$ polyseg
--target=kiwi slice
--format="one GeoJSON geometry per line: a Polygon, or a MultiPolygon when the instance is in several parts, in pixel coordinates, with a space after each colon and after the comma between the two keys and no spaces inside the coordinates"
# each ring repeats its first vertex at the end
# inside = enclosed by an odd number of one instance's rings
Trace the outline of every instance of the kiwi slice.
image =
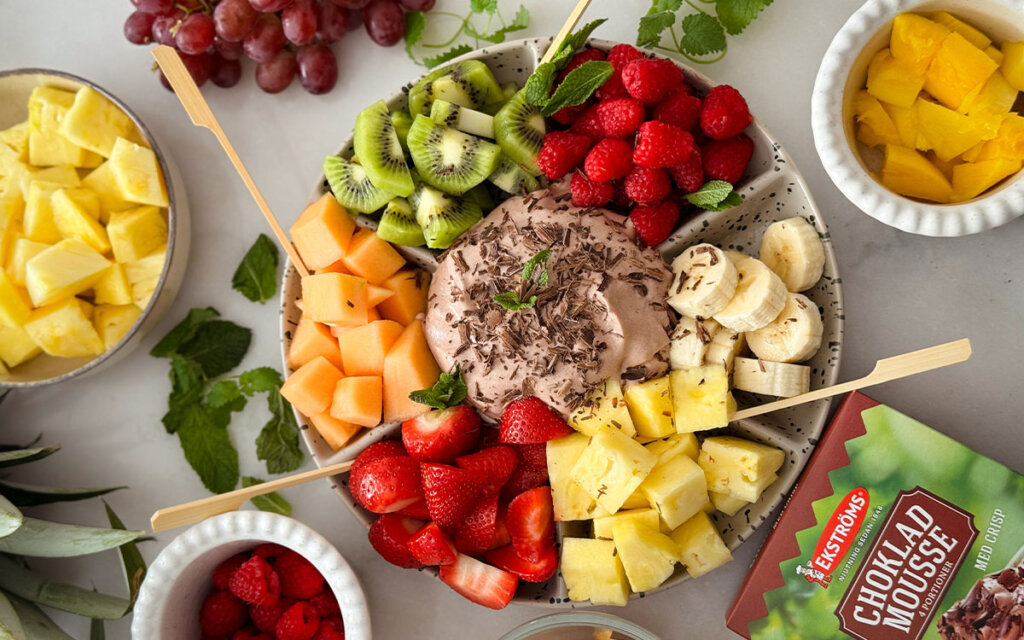
{"type": "Polygon", "coordinates": [[[475,136],[494,139],[494,121],[493,116],[443,100],[437,99],[432,104],[430,116],[434,122],[445,125],[475,136]]]}
{"type": "Polygon", "coordinates": [[[410,113],[414,116],[419,114],[428,115],[434,99],[442,99],[461,106],[477,109],[486,104],[502,100],[504,94],[490,70],[485,63],[477,60],[465,60],[431,72],[418,81],[410,90],[408,96],[410,113]]]}
{"type": "Polygon", "coordinates": [[[421,191],[415,217],[423,229],[426,246],[433,249],[446,249],[463,233],[482,219],[482,211],[477,204],[466,199],[446,194],[426,185],[421,191]]]}
{"type": "Polygon", "coordinates": [[[394,128],[400,144],[404,152],[408,153],[407,140],[407,135],[412,123],[412,117],[408,111],[404,110],[390,112],[391,123],[394,128]]]}
{"type": "Polygon", "coordinates": [[[400,142],[392,122],[385,102],[381,100],[362,110],[356,118],[354,132],[354,150],[372,183],[379,188],[402,197],[408,196],[414,187],[400,142]]]}
{"type": "Polygon", "coordinates": [[[539,108],[526,102],[525,92],[520,90],[494,115],[495,140],[507,155],[532,175],[536,176],[541,174],[536,162],[546,131],[545,120],[539,108]]]}
{"type": "Polygon", "coordinates": [[[497,167],[488,178],[490,182],[505,192],[515,195],[525,194],[537,190],[539,186],[538,180],[510,158],[502,152],[497,167]]]}
{"type": "Polygon", "coordinates": [[[501,99],[495,102],[491,102],[480,108],[482,112],[489,115],[494,115],[513,97],[520,87],[514,82],[511,82],[501,86],[503,95],[501,99]]]}
{"type": "Polygon", "coordinates": [[[377,235],[382,239],[392,243],[408,246],[422,246],[425,242],[423,231],[419,224],[417,223],[413,209],[409,202],[403,198],[395,198],[386,205],[377,228],[377,235]]]}
{"type": "Polygon", "coordinates": [[[323,167],[325,176],[335,197],[340,204],[348,209],[362,213],[371,213],[384,206],[390,200],[396,196],[383,190],[373,184],[363,166],[332,155],[326,157],[323,167]]]}
{"type": "Polygon", "coordinates": [[[494,144],[444,125],[438,124],[425,115],[417,115],[409,132],[407,141],[415,165],[421,179],[426,183],[447,193],[459,195],[484,181],[494,171],[501,149],[494,144]]]}
{"type": "Polygon", "coordinates": [[[489,212],[495,208],[496,204],[486,183],[482,183],[464,193],[462,198],[467,201],[476,204],[482,211],[489,212]]]}

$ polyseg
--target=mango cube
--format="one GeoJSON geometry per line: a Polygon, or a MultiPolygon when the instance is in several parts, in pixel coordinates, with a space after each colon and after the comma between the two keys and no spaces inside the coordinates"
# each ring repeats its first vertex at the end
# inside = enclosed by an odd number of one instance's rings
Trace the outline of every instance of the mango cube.
{"type": "Polygon", "coordinates": [[[26,268],[26,286],[34,306],[39,307],[56,302],[63,298],[74,296],[92,287],[102,276],[111,263],[96,251],[77,238],[70,238],[59,242],[44,250],[28,261],[26,268]]]}
{"type": "Polygon", "coordinates": [[[924,74],[943,41],[950,32],[948,28],[922,16],[910,13],[903,13],[896,16],[893,22],[892,33],[890,39],[890,50],[893,57],[906,63],[918,73],[924,74]]]}
{"type": "Polygon", "coordinates": [[[1010,112],[1018,96],[1018,90],[1009,83],[1001,72],[995,71],[977,94],[967,97],[958,111],[972,115],[979,113],[1002,115],[1010,112]]]}
{"type": "Polygon", "coordinates": [[[100,221],[106,224],[112,212],[125,210],[134,206],[123,198],[115,180],[109,161],[103,163],[94,169],[81,180],[81,184],[94,192],[99,199],[100,205],[100,221]]]}
{"type": "Polygon", "coordinates": [[[568,424],[578,431],[587,435],[593,435],[603,427],[610,426],[619,430],[631,437],[635,436],[637,432],[628,409],[619,381],[615,379],[608,379],[596,387],[587,397],[583,404],[579,407],[569,416],[568,424]]]}
{"type": "Polygon", "coordinates": [[[27,320],[31,312],[31,306],[29,298],[23,289],[14,283],[5,271],[0,270],[0,325],[10,327],[21,327],[27,320]]]}
{"type": "Polygon", "coordinates": [[[1021,161],[1002,158],[994,158],[994,159],[963,163],[953,167],[952,173],[953,199],[960,201],[971,200],[1009,176],[1015,173],[1021,169],[1021,161]]]}
{"type": "Polygon", "coordinates": [[[110,157],[117,138],[129,138],[135,129],[134,123],[123,111],[103,95],[88,86],[79,89],[75,94],[72,105],[68,108],[59,126],[59,133],[71,143],[105,157],[110,157]]]}
{"type": "Polygon", "coordinates": [[[106,229],[98,222],[99,204],[97,197],[89,190],[78,188],[63,188],[55,191],[51,197],[51,207],[55,225],[64,238],[78,238],[100,253],[109,253],[111,246],[106,229]]]}
{"type": "Polygon", "coordinates": [[[598,505],[595,500],[574,481],[571,476],[572,469],[589,443],[589,438],[580,432],[548,441],[546,448],[548,474],[551,487],[554,517],[555,521],[566,521],[585,520],[608,515],[607,511],[598,505]]]}
{"type": "Polygon", "coordinates": [[[999,66],[983,51],[963,37],[960,33],[954,31],[946,37],[931,63],[926,74],[924,89],[941,103],[951,109],[957,109],[972,90],[983,85],[999,66]]]}
{"type": "Polygon", "coordinates": [[[131,286],[133,302],[140,308],[144,308],[148,305],[163,272],[167,249],[163,249],[137,261],[125,263],[124,268],[126,278],[131,286]]]}
{"type": "Polygon", "coordinates": [[[679,549],[679,558],[689,574],[693,577],[699,577],[732,560],[732,555],[709,517],[706,513],[700,512],[669,535],[679,549]]]}
{"type": "Polygon", "coordinates": [[[698,462],[706,477],[708,489],[713,492],[726,493],[748,502],[755,502],[760,496],[764,489],[776,479],[776,473],[785,460],[785,453],[777,448],[732,436],[716,436],[704,440],[698,462]]]}
{"type": "Polygon", "coordinates": [[[684,455],[678,455],[658,463],[640,486],[639,490],[659,513],[662,520],[669,529],[677,527],[706,506],[709,500],[706,480],[703,470],[694,460],[684,455]]]}
{"type": "Polygon", "coordinates": [[[36,309],[25,324],[25,330],[44,352],[50,355],[62,357],[81,357],[99,355],[105,350],[104,344],[91,321],[92,305],[75,297],[71,297],[59,302],[36,309]]]}
{"type": "Polygon", "coordinates": [[[729,390],[729,377],[723,365],[704,365],[686,370],[675,370],[670,373],[674,406],[674,424],[678,433],[689,433],[727,426],[736,409],[735,400],[729,390]]]}
{"type": "Polygon", "coordinates": [[[891,56],[890,49],[886,48],[875,54],[869,65],[867,79],[867,91],[880,101],[908,108],[915,100],[924,84],[924,73],[916,70],[912,64],[891,56]]]}
{"type": "Polygon", "coordinates": [[[918,124],[916,107],[900,107],[886,103],[882,105],[894,124],[898,132],[901,145],[910,148],[915,148],[922,151],[928,151],[933,147],[921,133],[918,124]]]}
{"type": "Polygon", "coordinates": [[[132,289],[125,273],[123,263],[114,263],[96,283],[93,288],[94,292],[94,302],[98,305],[105,304],[119,306],[133,303],[132,289]]]}
{"type": "Polygon", "coordinates": [[[887,188],[901,195],[942,203],[949,202],[952,194],[952,185],[938,168],[916,150],[889,144],[885,149],[885,157],[881,174],[881,183],[887,188]]]}
{"type": "Polygon", "coordinates": [[[746,501],[735,497],[727,493],[709,492],[709,497],[714,509],[729,516],[735,515],[738,511],[749,503],[746,501]]]}
{"type": "Polygon", "coordinates": [[[977,48],[983,50],[991,45],[991,40],[979,30],[949,13],[945,11],[938,11],[930,15],[931,19],[937,23],[946,27],[952,31],[956,32],[977,48]]]}
{"type": "Polygon", "coordinates": [[[598,430],[572,468],[570,477],[602,507],[610,513],[617,512],[627,498],[637,489],[657,462],[657,457],[629,436],[614,427],[606,426],[598,430]]]}
{"type": "Polygon", "coordinates": [[[948,161],[982,141],[987,135],[983,126],[982,116],[976,117],[967,116],[935,103],[919,99],[915,104],[920,132],[929,140],[936,155],[941,159],[948,161]]]}
{"type": "Polygon", "coordinates": [[[11,327],[0,325],[0,360],[8,367],[12,368],[39,355],[42,351],[22,327],[11,327]]]}
{"type": "Polygon", "coordinates": [[[25,285],[25,281],[27,268],[27,262],[36,255],[50,246],[50,245],[35,242],[26,238],[18,238],[13,244],[11,251],[10,260],[8,264],[8,274],[14,283],[23,286],[25,285]]]}
{"type": "Polygon", "coordinates": [[[680,434],[675,434],[667,438],[650,442],[644,446],[658,457],[660,463],[678,455],[684,455],[696,461],[699,455],[700,444],[696,437],[693,433],[684,433],[680,434]]]}
{"type": "Polygon", "coordinates": [[[866,91],[860,91],[854,96],[853,103],[854,116],[859,124],[857,138],[869,146],[879,146],[887,144],[900,144],[901,140],[899,132],[892,120],[886,112],[879,100],[866,91]]]}
{"type": "Polygon", "coordinates": [[[628,601],[630,589],[623,566],[613,541],[571,537],[562,539],[560,571],[565,582],[570,600],[576,602],[589,600],[595,605],[625,606],[628,601]]]}
{"type": "Polygon", "coordinates": [[[613,525],[613,539],[632,591],[640,593],[655,589],[671,576],[679,559],[679,547],[673,540],[655,528],[648,527],[635,521],[623,521],[613,525]]]}
{"type": "Polygon", "coordinates": [[[671,392],[671,385],[668,375],[662,377],[633,385],[625,391],[624,396],[629,413],[638,435],[645,438],[662,438],[675,433],[675,428],[672,419],[673,406],[671,392]]]}
{"type": "Polygon", "coordinates": [[[133,304],[117,305],[100,304],[95,306],[93,314],[93,323],[96,330],[103,342],[104,348],[108,350],[118,343],[127,333],[141,315],[141,310],[133,304]]]}
{"type": "Polygon", "coordinates": [[[162,207],[168,206],[168,200],[163,176],[155,154],[151,149],[134,143],[124,138],[118,138],[114,144],[109,158],[110,168],[122,198],[128,201],[162,207]]]}
{"type": "Polygon", "coordinates": [[[1010,114],[1003,119],[996,138],[990,140],[985,143],[977,157],[978,161],[996,158],[1003,158],[1024,160],[1024,117],[1014,114],[1010,114]]]}
{"type": "Polygon", "coordinates": [[[613,529],[616,524],[621,522],[632,521],[655,530],[660,530],[660,518],[658,512],[650,507],[619,511],[613,514],[593,519],[593,534],[595,538],[613,540],[613,529]]]}
{"type": "Polygon", "coordinates": [[[143,206],[125,211],[111,213],[106,229],[115,259],[120,262],[131,262],[139,260],[151,254],[167,243],[168,235],[168,225],[159,209],[152,206],[143,206]]]}
{"type": "Polygon", "coordinates": [[[1000,65],[1000,69],[1002,73],[1013,87],[1020,91],[1024,91],[1024,40],[1019,42],[1003,43],[1001,51],[1003,56],[1000,65]]]}

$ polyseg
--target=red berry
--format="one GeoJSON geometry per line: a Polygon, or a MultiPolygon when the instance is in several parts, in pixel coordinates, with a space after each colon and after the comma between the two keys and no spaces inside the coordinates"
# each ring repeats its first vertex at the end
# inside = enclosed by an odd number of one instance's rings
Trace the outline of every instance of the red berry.
{"type": "Polygon", "coordinates": [[[695,127],[700,117],[702,104],[699,98],[689,94],[688,88],[684,86],[673,89],[657,106],[654,111],[654,119],[677,127],[685,131],[690,131],[695,127]]]}
{"type": "Polygon", "coordinates": [[[479,414],[471,407],[464,404],[442,410],[432,410],[406,421],[402,425],[402,440],[410,456],[418,461],[451,462],[457,457],[466,454],[477,446],[481,433],[481,423],[479,414]]]}
{"type": "Polygon", "coordinates": [[[702,151],[704,171],[708,178],[722,180],[729,182],[735,185],[742,177],[753,153],[753,141],[745,135],[741,134],[735,137],[720,141],[714,140],[705,145],[702,151]]]}
{"type": "Polygon", "coordinates": [[[734,88],[728,85],[719,85],[710,90],[704,100],[700,118],[701,128],[708,137],[717,140],[722,140],[739,135],[751,123],[753,119],[746,102],[742,95],[734,88]]]}
{"type": "Polygon", "coordinates": [[[653,247],[665,241],[670,235],[679,219],[679,212],[677,204],[668,200],[656,205],[638,205],[631,212],[629,216],[637,232],[647,245],[653,247]]]}
{"type": "Polygon", "coordinates": [[[704,174],[702,156],[699,148],[695,145],[691,156],[683,163],[669,168],[668,170],[675,184],[685,193],[690,193],[699,189],[704,183],[704,174]]]}
{"type": "Polygon", "coordinates": [[[263,606],[253,605],[249,607],[249,616],[252,622],[259,630],[272,633],[275,630],[277,622],[285,611],[294,603],[288,600],[280,600],[273,605],[263,606]]]}
{"type": "Polygon", "coordinates": [[[477,472],[437,463],[421,463],[421,472],[424,493],[429,513],[434,521],[446,531],[453,532],[473,508],[480,497],[483,489],[483,485],[477,472]]]}
{"type": "Polygon", "coordinates": [[[319,615],[314,607],[307,602],[299,601],[287,609],[278,621],[275,631],[278,640],[310,640],[317,633],[320,622],[319,615]]]}
{"type": "Polygon", "coordinates": [[[558,552],[552,547],[544,549],[536,561],[527,561],[517,553],[512,544],[503,547],[489,551],[485,556],[488,562],[498,568],[514,574],[524,581],[538,583],[547,581],[555,574],[558,564],[558,552]]]}
{"type": "Polygon", "coordinates": [[[326,588],[322,591],[308,600],[316,609],[322,620],[327,618],[340,616],[340,608],[336,598],[330,588],[326,588]]]}
{"type": "Polygon", "coordinates": [[[548,484],[548,471],[546,466],[532,466],[521,464],[513,473],[509,480],[503,488],[500,496],[502,500],[512,500],[523,492],[548,484]]]}
{"type": "Polygon", "coordinates": [[[522,493],[509,503],[506,525],[516,552],[522,558],[530,562],[538,562],[545,549],[554,548],[554,526],[552,497],[550,487],[539,487],[522,493]]]}
{"type": "Polygon", "coordinates": [[[644,167],[636,167],[624,180],[625,191],[629,199],[639,204],[657,204],[666,198],[671,190],[671,183],[667,172],[663,169],[652,169],[644,167]]]}
{"type": "Polygon", "coordinates": [[[369,541],[376,551],[387,561],[400,567],[407,568],[419,568],[423,566],[410,552],[406,545],[408,541],[424,524],[423,522],[394,514],[385,514],[377,518],[370,527],[368,533],[369,541]]]}
{"type": "Polygon", "coordinates": [[[512,446],[498,445],[477,452],[473,454],[459,457],[455,461],[458,467],[475,471],[479,474],[482,484],[482,497],[496,496],[507,481],[519,463],[519,455],[512,446]]]}
{"type": "Polygon", "coordinates": [[[284,554],[291,552],[291,550],[281,545],[273,543],[262,543],[253,550],[251,554],[262,558],[272,565],[276,562],[277,558],[284,554]]]}
{"type": "Polygon", "coordinates": [[[645,117],[645,109],[637,100],[629,98],[604,101],[598,107],[598,113],[603,130],[608,137],[621,138],[625,139],[634,134],[645,117]]]}
{"type": "Polygon", "coordinates": [[[230,640],[276,640],[273,636],[268,633],[250,627],[236,631],[230,640]]]}
{"type": "Polygon", "coordinates": [[[398,457],[410,455],[405,449],[401,441],[395,440],[384,440],[370,445],[357,456],[352,465],[350,470],[350,474],[355,475],[361,467],[370,462],[380,458],[398,457]]]}
{"type": "Polygon", "coordinates": [[[568,132],[554,131],[545,136],[543,145],[538,155],[537,164],[549,180],[556,180],[562,178],[579,164],[586,156],[587,152],[591,145],[591,141],[588,137],[568,132]]]}
{"type": "Polygon", "coordinates": [[[640,126],[636,141],[636,147],[633,153],[633,162],[638,166],[650,168],[663,168],[673,166],[681,163],[691,156],[694,143],[692,136],[687,132],[677,127],[658,121],[647,121],[640,126]]]}
{"type": "Polygon", "coordinates": [[[407,546],[414,557],[423,564],[429,566],[438,566],[452,563],[456,561],[458,554],[456,547],[452,540],[435,522],[431,522],[410,538],[407,542],[407,546]]]}
{"type": "Polygon", "coordinates": [[[441,567],[439,578],[461,595],[474,602],[493,609],[502,609],[511,601],[518,585],[518,579],[515,575],[486,564],[467,555],[461,554],[455,563],[441,567]]]}
{"type": "Polygon", "coordinates": [[[415,459],[406,456],[400,457],[382,458],[370,461],[360,468],[358,473],[350,473],[349,489],[354,499],[367,510],[376,513],[392,513],[415,503],[423,497],[419,476],[419,464],[415,459]]]}
{"type": "Polygon", "coordinates": [[[644,57],[643,53],[631,45],[622,43],[613,47],[608,53],[607,60],[613,67],[616,71],[620,71],[630,62],[644,57]]]}
{"type": "Polygon", "coordinates": [[[513,401],[505,409],[500,422],[501,442],[515,444],[532,444],[544,442],[574,433],[560,415],[535,396],[528,396],[513,401]]]}
{"type": "Polygon", "coordinates": [[[399,515],[420,520],[429,520],[430,518],[425,499],[421,499],[416,502],[396,512],[399,515]]]}
{"type": "Polygon", "coordinates": [[[466,517],[464,522],[457,529],[455,539],[455,545],[459,552],[476,554],[491,548],[497,532],[497,523],[499,508],[499,499],[497,494],[491,497],[481,500],[466,517]]]}
{"type": "Polygon", "coordinates": [[[624,177],[633,167],[633,148],[628,142],[615,138],[606,138],[595,145],[587,154],[584,164],[584,169],[588,178],[595,181],[604,182],[624,177]]]}
{"type": "Polygon", "coordinates": [[[613,100],[614,99],[631,97],[629,93],[624,86],[620,71],[615,71],[601,87],[595,92],[595,96],[601,101],[613,100]]]}
{"type": "Polygon", "coordinates": [[[645,105],[655,105],[673,88],[683,83],[682,72],[670,61],[663,59],[652,59],[642,58],[630,62],[622,69],[622,82],[629,94],[645,105]]]}
{"type": "Polygon", "coordinates": [[[547,463],[546,448],[546,444],[539,443],[537,444],[526,444],[516,445],[516,448],[524,465],[546,467],[547,463]]]}
{"type": "Polygon", "coordinates": [[[590,103],[584,103],[579,105],[564,107],[551,116],[553,120],[563,125],[568,125],[572,124],[590,107],[590,103]]]}
{"type": "Polygon", "coordinates": [[[569,73],[583,64],[590,61],[599,61],[605,59],[605,54],[598,49],[589,48],[576,53],[567,65],[559,74],[556,80],[556,85],[562,82],[569,73]]]}
{"type": "Polygon", "coordinates": [[[632,204],[629,198],[626,194],[624,184],[624,180],[620,180],[612,181],[613,189],[612,204],[622,210],[623,214],[632,204]]]}
{"type": "Polygon", "coordinates": [[[244,603],[227,591],[215,591],[206,598],[201,607],[199,616],[201,629],[205,636],[227,636],[242,628],[248,620],[244,603]]]}
{"type": "Polygon", "coordinates": [[[215,570],[213,574],[212,580],[214,587],[220,590],[228,590],[230,578],[234,571],[249,558],[249,553],[245,552],[241,552],[223,561],[215,570]]]}
{"type": "Polygon", "coordinates": [[[306,559],[296,552],[291,552],[280,557],[274,567],[279,576],[281,585],[281,596],[287,598],[305,600],[317,595],[323,590],[325,582],[324,578],[318,570],[306,559]]]}
{"type": "Polygon", "coordinates": [[[343,620],[339,617],[331,617],[325,619],[321,617],[320,625],[317,633],[313,636],[312,640],[345,640],[343,620]]]}
{"type": "Polygon", "coordinates": [[[572,133],[586,136],[595,142],[606,137],[601,121],[599,113],[600,103],[587,108],[585,112],[579,116],[569,129],[572,133]]]}
{"type": "Polygon", "coordinates": [[[599,207],[605,205],[611,200],[614,190],[611,182],[594,182],[581,172],[574,172],[570,182],[570,188],[573,204],[578,207],[599,207]]]}
{"type": "Polygon", "coordinates": [[[230,592],[240,599],[251,604],[266,606],[275,604],[280,597],[281,589],[279,577],[275,570],[261,557],[255,555],[238,567],[231,576],[229,583],[230,592]]]}

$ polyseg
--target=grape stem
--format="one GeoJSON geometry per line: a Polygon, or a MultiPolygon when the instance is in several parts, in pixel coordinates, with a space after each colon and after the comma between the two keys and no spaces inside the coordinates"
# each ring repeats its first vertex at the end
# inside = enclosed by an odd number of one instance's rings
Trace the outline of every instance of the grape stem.
{"type": "MultiPolygon", "coordinates": [[[[406,42],[406,49],[411,59],[418,64],[425,64],[414,55],[413,47],[417,46],[426,49],[439,49],[452,46],[462,36],[472,39],[475,46],[479,48],[481,39],[491,42],[500,42],[504,40],[506,30],[517,30],[515,27],[524,28],[516,23],[511,28],[499,11],[474,11],[471,6],[470,10],[464,15],[446,11],[430,11],[429,15],[453,18],[459,22],[458,26],[450,37],[442,42],[421,42],[418,37],[414,40],[406,42]],[[478,30],[473,23],[473,17],[484,13],[487,17],[482,31],[478,30]],[[501,26],[492,32],[491,29],[496,16],[501,26]]],[[[425,22],[429,13],[423,11],[425,22]]],[[[439,54],[443,57],[448,54],[439,54]]]]}

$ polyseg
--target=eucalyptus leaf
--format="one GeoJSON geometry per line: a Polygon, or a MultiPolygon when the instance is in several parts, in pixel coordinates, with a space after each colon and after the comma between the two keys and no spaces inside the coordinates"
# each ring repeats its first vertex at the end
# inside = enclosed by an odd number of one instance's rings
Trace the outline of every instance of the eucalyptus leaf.
{"type": "MultiPolygon", "coordinates": [[[[86,617],[108,619],[122,618],[130,609],[131,602],[127,599],[91,591],[77,586],[52,581],[22,566],[6,555],[0,554],[0,587],[9,593],[34,603],[86,617]]],[[[19,615],[26,626],[28,622],[19,608],[19,615]]],[[[33,640],[37,637],[48,637],[32,634],[33,640]]],[[[51,636],[55,638],[67,636],[51,636]]]]}
{"type": "Polygon", "coordinates": [[[19,617],[12,604],[2,592],[0,592],[0,640],[28,640],[19,617]]]}
{"type": "Polygon", "coordinates": [[[28,507],[54,503],[84,500],[104,495],[113,491],[128,488],[124,486],[115,487],[70,489],[12,482],[6,481],[0,481],[0,493],[14,504],[20,507],[28,507]]]}
{"type": "Polygon", "coordinates": [[[26,633],[26,638],[33,640],[75,640],[56,625],[38,606],[19,598],[11,597],[10,601],[19,616],[26,633]]]}
{"type": "Polygon", "coordinates": [[[23,464],[40,460],[51,455],[60,449],[60,445],[53,445],[45,447],[34,447],[0,452],[0,468],[23,464]]]}
{"type": "Polygon", "coordinates": [[[30,518],[25,518],[23,523],[15,532],[0,539],[0,552],[32,557],[73,557],[95,553],[113,548],[134,540],[144,533],[140,531],[132,531],[98,528],[52,522],[30,518]]]}
{"type": "Polygon", "coordinates": [[[0,495],[0,539],[12,534],[19,529],[22,525],[24,518],[20,510],[2,495],[0,495]]]}
{"type": "MultiPolygon", "coordinates": [[[[121,557],[123,571],[129,591],[129,609],[133,606],[138,595],[139,590],[147,572],[147,568],[144,560],[137,547],[136,540],[122,545],[119,549],[121,557]]],[[[109,505],[103,501],[111,528],[125,530],[124,524],[109,505]]]]}

